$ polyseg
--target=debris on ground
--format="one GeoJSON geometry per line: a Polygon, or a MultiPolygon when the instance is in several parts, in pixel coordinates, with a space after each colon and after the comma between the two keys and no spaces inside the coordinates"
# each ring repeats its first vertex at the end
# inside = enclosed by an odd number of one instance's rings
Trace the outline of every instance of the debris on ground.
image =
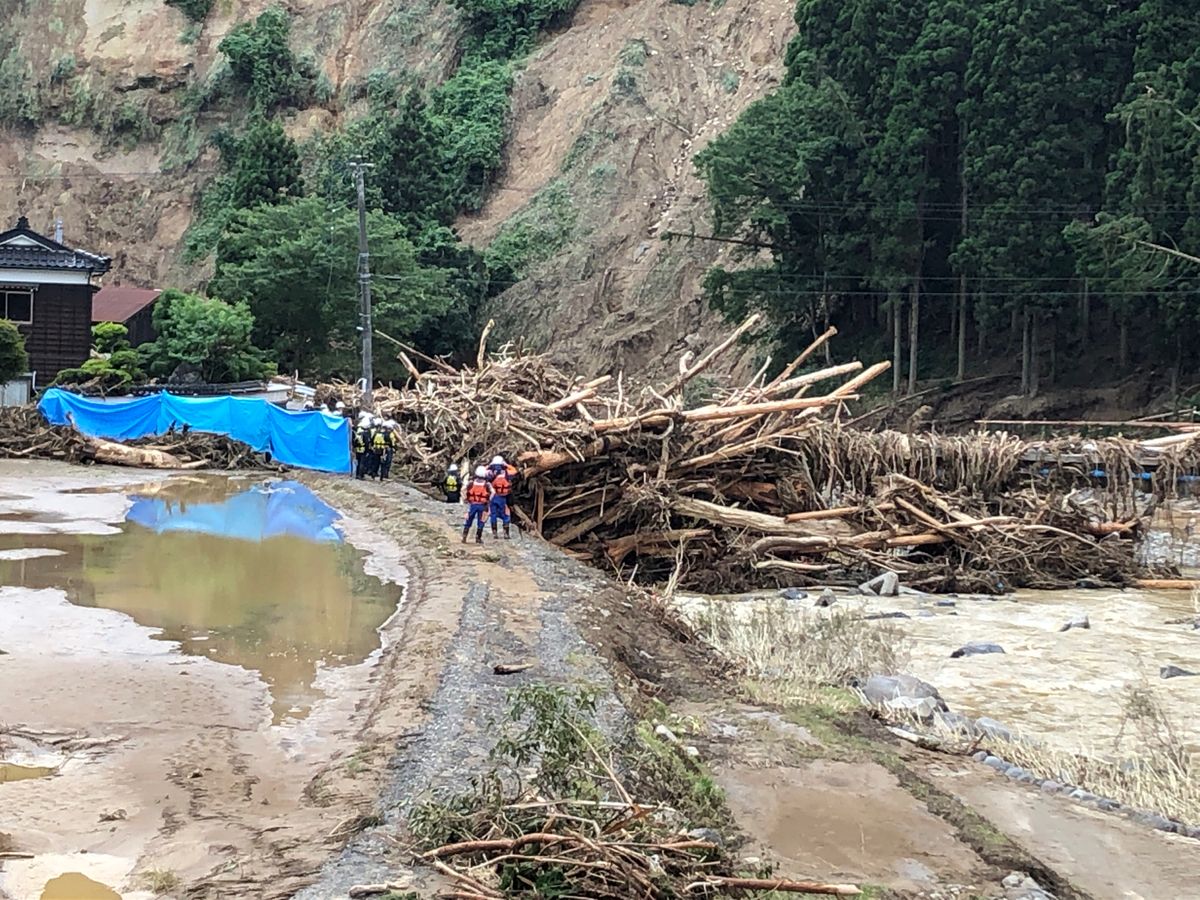
{"type": "Polygon", "coordinates": [[[438,896],[476,900],[554,896],[622,900],[670,900],[687,897],[750,896],[780,892],[836,896],[859,896],[857,885],[774,877],[760,866],[748,869],[730,850],[721,830],[729,821],[722,797],[697,762],[676,745],[662,740],[644,724],[623,740],[613,741],[596,726],[595,696],[585,690],[530,684],[510,693],[504,722],[495,723],[498,739],[489,767],[466,790],[420,802],[408,816],[416,863],[436,870],[454,885],[438,896]]]}
{"type": "Polygon", "coordinates": [[[245,444],[222,435],[192,430],[180,430],[124,442],[111,441],[87,436],[73,427],[50,425],[35,406],[0,409],[0,458],[55,459],[78,463],[94,462],[148,468],[175,469],[225,469],[270,468],[271,464],[266,456],[245,444]]]}
{"type": "MultiPolygon", "coordinates": [[[[685,356],[670,384],[636,389],[619,377],[571,378],[543,356],[505,348],[489,356],[481,339],[475,366],[457,368],[401,344],[400,358],[412,375],[406,386],[374,392],[374,409],[402,426],[395,466],[418,483],[439,484],[451,462],[471,467],[498,452],[517,465],[521,475],[510,501],[522,528],[625,578],[715,592],[800,583],[858,584],[882,571],[894,572],[906,585],[927,590],[1001,593],[1016,587],[1063,588],[1088,577],[1101,586],[1124,586],[1145,575],[1171,577],[1169,567],[1146,572],[1136,558],[1136,539],[1153,506],[1134,494],[1133,479],[1150,453],[1163,477],[1154,486],[1174,487],[1174,476],[1200,463],[1198,434],[1164,447],[1120,439],[1029,443],[1002,432],[952,436],[861,431],[843,423],[846,405],[889,366],[849,363],[804,369],[837,331],[830,329],[773,378],[764,367],[746,384],[695,399],[697,379],[756,322],[754,316],[697,361],[685,356]]],[[[354,385],[334,384],[319,387],[317,401],[357,408],[362,396],[354,385]]]]}

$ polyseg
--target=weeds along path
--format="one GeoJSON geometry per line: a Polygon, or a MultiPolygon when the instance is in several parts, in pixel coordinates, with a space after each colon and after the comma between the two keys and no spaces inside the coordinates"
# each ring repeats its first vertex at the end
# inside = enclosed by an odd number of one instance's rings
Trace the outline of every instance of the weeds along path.
{"type": "Polygon", "coordinates": [[[1031,873],[1063,899],[1088,897],[988,822],[922,776],[911,751],[899,748],[837,692],[812,695],[800,704],[782,707],[746,702],[745,686],[690,637],[629,596],[620,584],[542,542],[515,534],[511,543],[485,536],[483,546],[459,543],[461,508],[436,502],[407,485],[358,482],[314,475],[307,480],[328,501],[369,525],[368,532],[348,535],[355,544],[397,554],[413,576],[401,610],[403,637],[387,651],[377,674],[378,692],[361,751],[345,763],[378,785],[380,805],[346,826],[347,848],[326,866],[317,882],[298,895],[302,900],[346,896],[352,885],[404,880],[419,888],[433,886],[429,872],[412,872],[404,841],[406,816],[411,807],[439,789],[460,789],[486,769],[510,688],[543,683],[585,686],[598,694],[597,723],[613,739],[634,722],[668,726],[672,742],[697,748],[703,771],[724,790],[723,800],[745,840],[737,852],[777,859],[781,876],[829,878],[879,886],[874,896],[972,896],[937,892],[972,889],[977,897],[1001,897],[999,882],[1012,868],[1031,873]],[[495,674],[496,665],[530,666],[510,676],[495,674]]]}

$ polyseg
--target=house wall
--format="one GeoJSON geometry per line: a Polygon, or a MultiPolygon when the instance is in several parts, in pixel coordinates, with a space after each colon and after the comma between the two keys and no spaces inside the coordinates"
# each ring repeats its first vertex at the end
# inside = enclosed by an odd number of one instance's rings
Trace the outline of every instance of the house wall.
{"type": "Polygon", "coordinates": [[[86,284],[43,284],[34,291],[32,324],[18,326],[25,339],[31,369],[37,373],[38,388],[48,385],[61,369],[77,367],[88,358],[91,345],[91,317],[92,287],[86,284]]]}
{"type": "Polygon", "coordinates": [[[128,339],[134,348],[143,343],[154,341],[157,336],[153,327],[152,317],[154,304],[150,304],[137,312],[124,322],[129,332],[128,339]]]}

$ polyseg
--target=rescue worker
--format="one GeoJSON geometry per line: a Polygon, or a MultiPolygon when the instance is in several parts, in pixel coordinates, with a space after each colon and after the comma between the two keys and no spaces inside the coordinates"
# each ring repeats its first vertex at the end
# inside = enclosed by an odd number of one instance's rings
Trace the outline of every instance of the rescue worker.
{"type": "Polygon", "coordinates": [[[442,489],[445,495],[447,503],[458,504],[461,499],[461,484],[459,476],[459,469],[457,464],[450,464],[442,485],[442,489]]]}
{"type": "Polygon", "coordinates": [[[488,480],[491,481],[499,474],[507,471],[507,465],[504,459],[501,455],[496,455],[492,460],[488,467],[488,480]]]}
{"type": "Polygon", "coordinates": [[[370,416],[364,413],[360,418],[354,433],[354,449],[356,456],[356,479],[363,480],[369,473],[370,451],[371,447],[370,416]]]}
{"type": "Polygon", "coordinates": [[[380,479],[385,481],[389,476],[396,450],[400,447],[396,421],[387,420],[384,424],[385,445],[381,462],[380,479]]]}
{"type": "Polygon", "coordinates": [[[475,538],[476,544],[481,544],[484,525],[487,518],[489,502],[492,494],[492,488],[487,479],[487,469],[480,465],[475,471],[475,476],[467,486],[466,493],[466,501],[468,505],[468,510],[462,533],[462,542],[466,543],[473,522],[477,526],[475,538]]]}
{"type": "Polygon", "coordinates": [[[511,483],[507,471],[503,468],[493,476],[491,480],[492,495],[490,501],[490,514],[492,531],[494,539],[498,539],[498,523],[503,522],[505,540],[511,539],[510,530],[510,514],[508,508],[508,500],[511,489],[511,483]]]}
{"type": "Polygon", "coordinates": [[[368,475],[373,478],[380,478],[382,462],[387,442],[386,434],[381,419],[375,418],[372,422],[370,433],[370,459],[368,475]]]}

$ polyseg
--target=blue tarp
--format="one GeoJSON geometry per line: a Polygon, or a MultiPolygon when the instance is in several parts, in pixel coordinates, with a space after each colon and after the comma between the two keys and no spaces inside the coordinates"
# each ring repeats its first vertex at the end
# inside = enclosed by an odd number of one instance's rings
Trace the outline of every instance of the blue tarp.
{"type": "Polygon", "coordinates": [[[345,418],[318,411],[294,412],[281,409],[262,399],[234,397],[178,397],[165,392],[125,402],[109,403],[88,399],[53,387],[45,393],[37,407],[51,424],[68,424],[68,412],[78,429],[87,435],[118,440],[127,440],[165,432],[173,426],[178,430],[185,424],[195,430],[223,434],[247,444],[259,452],[270,452],[276,461],[298,467],[343,473],[351,472],[350,441],[350,423],[345,418]]]}
{"type": "Polygon", "coordinates": [[[257,486],[220,501],[196,503],[161,497],[135,497],[125,520],[160,533],[193,532],[252,541],[262,541],[272,537],[290,536],[316,542],[337,542],[343,538],[334,525],[340,515],[313,494],[307,487],[292,481],[281,481],[257,486]]]}

